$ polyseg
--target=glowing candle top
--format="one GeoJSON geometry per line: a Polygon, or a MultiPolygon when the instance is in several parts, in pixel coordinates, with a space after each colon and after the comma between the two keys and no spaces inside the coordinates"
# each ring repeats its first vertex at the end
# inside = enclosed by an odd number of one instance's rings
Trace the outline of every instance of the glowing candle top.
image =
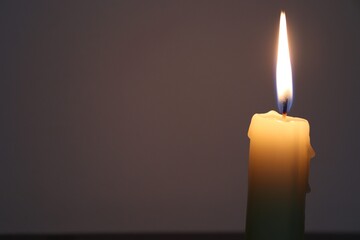
{"type": "Polygon", "coordinates": [[[286,17],[284,12],[281,12],[280,19],[279,35],[278,44],[278,50],[276,72],[276,76],[277,96],[279,111],[285,115],[290,109],[292,104],[293,92],[292,74],[290,57],[288,40],[286,22],[286,17]]]}

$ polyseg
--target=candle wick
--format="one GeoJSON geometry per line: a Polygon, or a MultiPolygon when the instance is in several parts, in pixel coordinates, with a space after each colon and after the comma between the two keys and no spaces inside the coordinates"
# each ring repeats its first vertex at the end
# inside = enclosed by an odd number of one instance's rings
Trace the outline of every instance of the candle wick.
{"type": "Polygon", "coordinates": [[[285,118],[287,114],[288,103],[288,99],[287,97],[283,103],[283,107],[282,112],[284,118],[285,118]]]}

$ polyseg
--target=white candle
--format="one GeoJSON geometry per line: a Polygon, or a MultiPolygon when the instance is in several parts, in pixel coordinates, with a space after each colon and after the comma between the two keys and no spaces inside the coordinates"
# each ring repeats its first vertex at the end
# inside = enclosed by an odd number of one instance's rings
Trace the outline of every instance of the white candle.
{"type": "Polygon", "coordinates": [[[315,154],[311,146],[309,134],[310,128],[307,120],[300,118],[285,116],[291,105],[292,93],[291,64],[287,39],[285,14],[281,13],[277,69],[277,84],[279,108],[283,115],[273,111],[263,114],[255,114],[252,118],[248,134],[250,141],[248,200],[246,226],[246,240],[269,239],[283,240],[281,239],[294,240],[303,239],[304,227],[305,196],[308,188],[309,161],[315,154]]]}

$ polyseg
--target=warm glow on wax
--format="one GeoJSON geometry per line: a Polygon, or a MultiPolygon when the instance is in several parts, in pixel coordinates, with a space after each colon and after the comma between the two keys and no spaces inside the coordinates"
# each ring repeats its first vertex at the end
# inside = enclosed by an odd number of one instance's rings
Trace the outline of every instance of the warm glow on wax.
{"type": "Polygon", "coordinates": [[[286,22],[286,17],[284,12],[281,12],[280,19],[280,23],[278,45],[278,50],[276,71],[276,75],[277,97],[280,111],[283,111],[283,105],[286,101],[286,112],[288,112],[291,106],[293,93],[292,74],[290,58],[288,40],[286,22]]]}

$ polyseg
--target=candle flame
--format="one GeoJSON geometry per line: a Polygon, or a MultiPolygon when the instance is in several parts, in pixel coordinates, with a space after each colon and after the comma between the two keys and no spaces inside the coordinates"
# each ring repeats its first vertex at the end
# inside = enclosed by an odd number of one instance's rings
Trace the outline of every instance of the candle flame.
{"type": "Polygon", "coordinates": [[[289,49],[287,32],[285,12],[281,12],[280,19],[279,35],[278,44],[278,50],[276,72],[276,76],[277,96],[279,109],[281,113],[286,114],[290,109],[292,102],[293,92],[292,73],[291,66],[289,49]]]}

